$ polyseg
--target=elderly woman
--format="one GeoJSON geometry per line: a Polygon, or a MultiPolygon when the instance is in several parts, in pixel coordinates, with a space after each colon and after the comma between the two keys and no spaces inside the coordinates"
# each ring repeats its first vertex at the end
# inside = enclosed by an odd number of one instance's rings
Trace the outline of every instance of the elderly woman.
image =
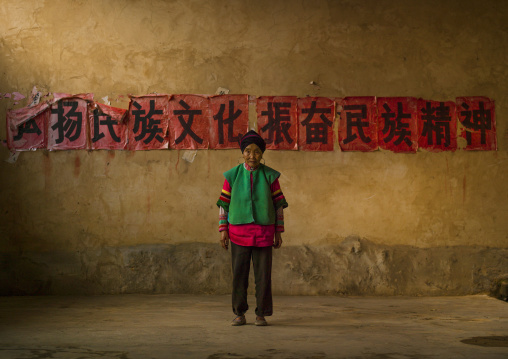
{"type": "Polygon", "coordinates": [[[265,316],[272,315],[273,310],[271,284],[272,248],[280,248],[282,244],[281,234],[284,230],[283,208],[288,206],[279,184],[278,180],[280,173],[260,162],[267,144],[255,131],[250,131],[240,140],[240,145],[243,156],[245,162],[224,173],[225,179],[221,195],[217,203],[220,208],[219,230],[221,235],[221,245],[226,250],[231,239],[231,246],[233,278],[232,307],[236,317],[231,324],[235,326],[240,326],[246,324],[245,314],[248,309],[247,298],[247,293],[250,264],[252,258],[255,277],[256,301],[256,317],[255,326],[267,326],[265,316]]]}

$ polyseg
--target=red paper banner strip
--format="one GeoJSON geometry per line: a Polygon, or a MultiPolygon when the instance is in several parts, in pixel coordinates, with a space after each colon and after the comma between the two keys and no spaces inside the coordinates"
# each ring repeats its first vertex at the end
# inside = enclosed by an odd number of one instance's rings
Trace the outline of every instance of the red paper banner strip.
{"type": "Polygon", "coordinates": [[[419,147],[432,152],[453,151],[457,150],[457,123],[455,114],[456,108],[455,103],[450,101],[446,102],[442,102],[418,99],[418,131],[419,135],[418,142],[419,147]]]}
{"type": "Polygon", "coordinates": [[[342,151],[357,151],[368,152],[378,150],[377,121],[376,97],[346,97],[340,101],[339,140],[339,144],[342,151]]]}
{"type": "Polygon", "coordinates": [[[128,140],[127,149],[132,150],[144,150],[167,149],[168,145],[167,133],[168,131],[168,95],[150,95],[139,97],[131,97],[131,101],[129,107],[128,134],[128,140]]]}
{"type": "Polygon", "coordinates": [[[48,150],[64,150],[87,149],[87,131],[88,109],[87,101],[80,98],[71,97],[59,100],[51,106],[51,112],[49,120],[48,135],[48,150]]]}
{"type": "Polygon", "coordinates": [[[249,112],[249,108],[248,95],[223,95],[219,96],[214,96],[210,98],[210,108],[213,121],[210,133],[210,148],[215,149],[225,149],[240,148],[239,141],[244,134],[248,132],[249,112]]]}
{"type": "Polygon", "coordinates": [[[410,97],[381,97],[377,99],[377,112],[378,130],[379,148],[401,153],[416,153],[418,146],[417,111],[417,99],[410,97]]]}
{"type": "Polygon", "coordinates": [[[170,147],[176,149],[208,149],[210,140],[210,129],[212,126],[210,117],[209,100],[206,96],[192,95],[174,95],[169,102],[170,128],[170,147]]]}
{"type": "Polygon", "coordinates": [[[46,149],[48,140],[47,135],[47,131],[50,111],[48,106],[41,106],[37,109],[43,112],[39,112],[32,110],[35,108],[25,108],[18,110],[8,111],[6,120],[7,124],[7,143],[9,148],[18,151],[23,151],[41,149],[46,149]]]}
{"type": "Polygon", "coordinates": [[[457,109],[457,116],[462,126],[460,137],[464,138],[467,144],[464,150],[497,150],[496,129],[495,106],[495,102],[486,97],[459,97],[456,99],[457,109]]]}
{"type": "Polygon", "coordinates": [[[274,96],[222,95],[213,96],[195,95],[158,95],[132,96],[128,110],[95,103],[92,94],[76,94],[54,93],[52,99],[35,106],[7,111],[6,121],[7,131],[7,145],[12,150],[30,150],[41,149],[58,150],[89,149],[130,150],[177,149],[228,149],[239,148],[239,140],[249,127],[249,106],[256,106],[258,132],[266,141],[268,150],[334,151],[333,122],[339,112],[338,138],[341,151],[374,151],[379,148],[402,153],[414,153],[420,148],[429,151],[455,151],[457,147],[457,125],[460,120],[460,137],[465,140],[465,150],[497,150],[495,107],[495,102],[487,97],[459,97],[454,101],[443,102],[405,97],[351,97],[341,98],[274,96]]]}
{"type": "Polygon", "coordinates": [[[51,107],[49,103],[45,102],[32,107],[26,107],[17,109],[7,110],[7,122],[9,127],[13,130],[22,124],[28,121],[51,107]]]}
{"type": "Polygon", "coordinates": [[[128,111],[124,109],[117,108],[102,104],[96,104],[96,107],[90,111],[89,118],[91,141],[91,148],[95,150],[96,149],[121,150],[125,148],[127,143],[127,128],[125,119],[128,111]]]}
{"type": "Polygon", "coordinates": [[[263,138],[267,144],[266,149],[277,150],[298,150],[298,142],[297,97],[289,96],[280,97],[268,96],[262,96],[257,99],[256,105],[258,132],[263,138]]]}
{"type": "Polygon", "coordinates": [[[333,126],[335,115],[335,102],[333,99],[321,97],[307,97],[298,99],[298,149],[305,151],[333,151],[334,147],[333,126]]]}

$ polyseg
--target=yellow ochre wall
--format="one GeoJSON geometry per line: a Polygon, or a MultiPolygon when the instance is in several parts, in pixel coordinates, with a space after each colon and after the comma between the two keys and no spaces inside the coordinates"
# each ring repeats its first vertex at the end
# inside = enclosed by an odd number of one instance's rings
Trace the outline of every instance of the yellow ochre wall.
{"type": "MultiPolygon", "coordinates": [[[[214,94],[218,87],[228,88],[231,94],[343,97],[348,96],[411,96],[443,101],[460,96],[487,96],[496,101],[498,151],[401,154],[379,151],[373,153],[341,152],[336,139],[334,152],[266,151],[266,164],[282,172],[280,182],[290,206],[285,212],[286,231],[283,237],[285,246],[334,246],[353,236],[374,245],[415,247],[422,249],[452,246],[508,248],[508,127],[508,30],[508,3],[501,1],[358,1],[348,0],[256,1],[248,0],[98,1],[12,1],[0,0],[0,93],[19,92],[28,97],[33,86],[45,92],[94,93],[96,101],[107,95],[113,106],[127,108],[128,101],[120,95],[158,93],[181,94],[214,94]]],[[[0,149],[0,252],[8,254],[66,252],[80,253],[103,248],[134,248],[141,245],[203,243],[218,246],[218,210],[215,204],[223,182],[222,173],[240,161],[240,150],[198,150],[193,162],[181,158],[187,151],[25,151],[13,165],[3,161],[10,154],[4,145],[0,149]]],[[[3,98],[0,102],[0,139],[5,140],[5,110],[27,105],[3,98]]]]}

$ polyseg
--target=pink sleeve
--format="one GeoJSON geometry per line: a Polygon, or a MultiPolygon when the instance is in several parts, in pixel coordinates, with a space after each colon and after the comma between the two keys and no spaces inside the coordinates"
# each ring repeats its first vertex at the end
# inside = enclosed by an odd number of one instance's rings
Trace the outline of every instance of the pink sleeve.
{"type": "Polygon", "coordinates": [[[225,190],[230,193],[231,191],[231,187],[226,178],[224,181],[223,188],[223,190],[225,190]]]}

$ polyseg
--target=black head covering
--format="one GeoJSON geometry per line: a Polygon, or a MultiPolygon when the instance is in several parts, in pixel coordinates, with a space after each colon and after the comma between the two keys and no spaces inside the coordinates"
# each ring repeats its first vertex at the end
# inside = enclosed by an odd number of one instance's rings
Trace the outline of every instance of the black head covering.
{"type": "Polygon", "coordinates": [[[258,133],[253,130],[251,130],[248,132],[241,138],[240,142],[240,146],[242,153],[244,152],[245,148],[249,145],[253,143],[257,145],[261,150],[264,154],[264,152],[266,148],[266,144],[264,140],[258,133]]]}

